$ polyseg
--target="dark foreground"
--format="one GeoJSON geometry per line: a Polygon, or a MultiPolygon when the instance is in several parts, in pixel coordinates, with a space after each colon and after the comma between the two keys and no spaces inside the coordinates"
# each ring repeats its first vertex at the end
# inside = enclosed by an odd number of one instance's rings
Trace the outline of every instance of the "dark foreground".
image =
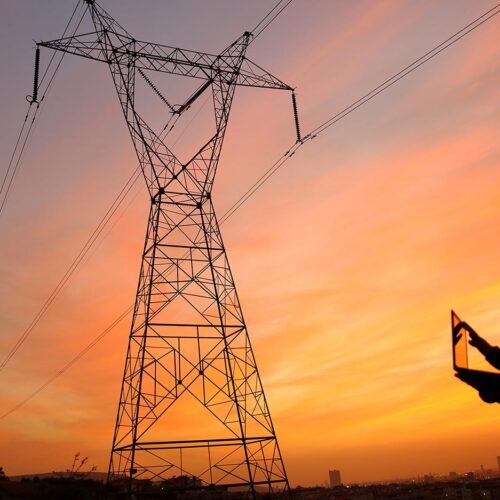
{"type": "MultiPolygon", "coordinates": [[[[235,500],[249,498],[246,494],[239,492],[196,490],[181,494],[163,485],[151,485],[141,488],[131,497],[115,488],[106,487],[102,482],[89,479],[57,478],[34,479],[18,481],[0,481],[0,499],[74,500],[125,500],[131,498],[139,500],[153,500],[157,499],[178,500],[200,499],[217,500],[235,500]]],[[[297,488],[292,491],[292,498],[300,500],[377,500],[381,499],[404,500],[421,500],[432,499],[455,500],[500,500],[500,478],[473,481],[439,482],[428,484],[395,484],[341,487],[332,488],[297,488]]],[[[258,494],[258,500],[270,499],[277,500],[289,497],[281,495],[258,494]]]]}

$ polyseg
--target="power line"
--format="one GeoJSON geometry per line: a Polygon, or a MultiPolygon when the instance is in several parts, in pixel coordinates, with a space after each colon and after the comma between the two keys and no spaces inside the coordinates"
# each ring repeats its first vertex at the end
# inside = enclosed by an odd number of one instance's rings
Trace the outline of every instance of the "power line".
{"type": "Polygon", "coordinates": [[[365,95],[340,112],[333,116],[311,131],[308,135],[304,137],[304,141],[308,139],[313,139],[318,134],[328,128],[346,115],[349,114],[363,104],[379,94],[405,77],[458,41],[473,31],[492,18],[500,12],[500,4],[498,4],[458,31],[435,47],[389,78],[365,95]]]}
{"type": "Polygon", "coordinates": [[[65,287],[83,260],[103,231],[105,227],[116,212],[125,198],[139,178],[141,174],[140,168],[138,166],[130,178],[127,181],[120,192],[85,243],[58,283],[28,326],[0,364],[0,371],[2,371],[8,363],[21,347],[34,329],[45,315],[56,298],[65,287]]]}
{"type": "MultiPolygon", "coordinates": [[[[120,316],[96,337],[82,350],[60,370],[53,375],[50,379],[29,396],[22,401],[8,412],[0,417],[3,418],[25,404],[66,371],[80,359],[114,328],[133,310],[132,306],[123,311],[123,312],[120,316]]],[[[116,224],[121,218],[125,212],[130,206],[140,191],[137,191],[125,208],[115,221],[112,226],[102,238],[101,236],[101,242],[111,231],[116,224]]],[[[94,246],[94,253],[96,249],[94,246]]]]}
{"type": "MultiPolygon", "coordinates": [[[[40,107],[47,95],[55,76],[59,69],[65,54],[63,53],[45,88],[42,96],[39,101],[31,100],[29,104],[27,112],[20,131],[0,188],[0,217],[2,214],[10,192],[14,184],[15,179],[20,169],[25,152],[31,138],[35,123],[40,107]],[[27,121],[31,113],[32,116],[31,122],[27,121]],[[29,122],[29,127],[25,133],[25,127],[29,122]],[[33,113],[30,112],[34,109],[33,113]]],[[[62,35],[64,37],[70,26],[80,5],[78,1],[62,35]]],[[[54,60],[55,54],[54,53],[38,85],[40,88],[48,73],[54,60]]],[[[73,33],[74,35],[81,23],[84,13],[77,24],[73,33]]]]}
{"type": "Polygon", "coordinates": [[[23,406],[27,403],[52,383],[76,363],[101,340],[126,317],[133,311],[133,305],[124,311],[121,315],[102,332],[90,343],[73,358],[36,390],[9,410],[0,416],[1,420],[23,406]]]}
{"type": "Polygon", "coordinates": [[[9,177],[9,174],[20,143],[23,136],[24,129],[26,126],[31,110],[33,109],[32,106],[35,102],[30,102],[26,115],[23,122],[14,147],[8,166],[0,187],[0,196],[3,191],[9,177]]]}
{"type": "Polygon", "coordinates": [[[285,9],[285,8],[289,6],[293,0],[279,0],[277,3],[255,27],[251,32],[253,35],[252,42],[256,40],[257,38],[285,9]]]}
{"type": "MultiPolygon", "coordinates": [[[[77,11],[79,6],[84,7],[83,2],[82,4],[80,0],[77,0],[74,11],[73,12],[66,26],[62,36],[61,38],[65,37],[66,33],[70,26],[77,11]]],[[[42,76],[41,80],[40,81],[40,85],[42,84],[46,77],[48,73],[50,67],[56,55],[56,52],[53,52],[52,56],[46,69],[42,76]]],[[[73,33],[73,37],[76,32],[77,27],[73,33]]],[[[78,27],[79,25],[81,23],[78,23],[78,27]]]]}
{"type": "Polygon", "coordinates": [[[32,108],[32,104],[31,102],[29,109],[17,140],[16,145],[10,160],[6,173],[2,182],[2,188],[0,191],[1,200],[0,205],[0,217],[2,214],[20,165],[29,139],[34,126],[36,116],[39,105],[37,103],[32,118],[21,146],[20,152],[18,152],[18,145],[19,145],[32,108]],[[11,174],[12,165],[14,167],[11,174]],[[17,155],[17,159],[14,163],[14,161],[17,155]]]}
{"type": "Polygon", "coordinates": [[[497,5],[477,18],[473,21],[428,52],[414,61],[363,96],[312,130],[280,157],[231,207],[221,219],[221,223],[228,218],[237,210],[273,175],[307,142],[315,138],[336,123],[392,86],[449,47],[496,15],[500,12],[500,4],[497,5]]]}
{"type": "MultiPolygon", "coordinates": [[[[275,173],[307,142],[315,138],[336,123],[402,79],[486,22],[500,12],[500,4],[497,5],[480,16],[463,28],[431,50],[379,85],[359,99],[312,130],[303,138],[302,142],[297,142],[276,161],[223,215],[220,221],[221,226],[275,173]]],[[[0,417],[2,419],[14,412],[38,394],[80,359],[111,331],[121,321],[132,311],[134,306],[130,306],[109,326],[101,333],[66,365],[29,396],[0,417]]]]}
{"type": "MultiPolygon", "coordinates": [[[[39,105],[40,104],[33,100],[32,99],[29,103],[28,109],[20,131],[12,154],[5,174],[2,183],[0,187],[0,194],[1,194],[5,186],[20,143],[23,136],[24,129],[27,123],[30,112],[33,108],[33,104],[36,104],[35,109],[35,115],[39,105]]],[[[39,83],[40,88],[51,66],[56,53],[54,52],[44,73],[39,83]]],[[[62,36],[64,37],[77,11],[79,5],[78,1],[68,22],[62,36]]],[[[27,135],[29,137],[29,131],[27,135]]],[[[5,201],[1,204],[3,205],[5,201]]]]}

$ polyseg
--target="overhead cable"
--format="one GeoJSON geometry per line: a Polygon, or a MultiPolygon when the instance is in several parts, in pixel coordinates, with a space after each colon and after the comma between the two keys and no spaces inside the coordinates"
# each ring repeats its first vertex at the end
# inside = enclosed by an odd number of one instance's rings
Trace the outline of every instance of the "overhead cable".
{"type": "Polygon", "coordinates": [[[279,0],[277,3],[255,27],[251,32],[253,36],[251,41],[255,41],[266,28],[289,6],[293,0],[279,0]]]}
{"type": "Polygon", "coordinates": [[[140,167],[137,167],[133,174],[127,181],[120,192],[87,240],[58,283],[37,313],[31,322],[5,357],[0,364],[0,371],[2,371],[9,362],[15,355],[47,312],[57,297],[66,286],[90,250],[104,230],[107,225],[135,184],[141,175],[140,167]]]}
{"type": "MultiPolygon", "coordinates": [[[[38,77],[39,50],[37,47],[36,52],[34,87],[33,96],[28,96],[28,109],[23,122],[0,187],[0,218],[7,203],[8,197],[14,184],[15,179],[21,167],[23,158],[34,130],[35,122],[39,113],[40,106],[43,102],[46,96],[63,59],[65,54],[63,53],[55,69],[52,73],[49,82],[45,87],[41,99],[38,99],[39,91],[45,79],[49,74],[55,55],[53,54],[45,71],[39,81],[38,77]]],[[[64,38],[70,26],[80,5],[80,1],[78,1],[62,35],[64,38]]],[[[76,33],[84,14],[76,26],[73,34],[76,33]]]]}

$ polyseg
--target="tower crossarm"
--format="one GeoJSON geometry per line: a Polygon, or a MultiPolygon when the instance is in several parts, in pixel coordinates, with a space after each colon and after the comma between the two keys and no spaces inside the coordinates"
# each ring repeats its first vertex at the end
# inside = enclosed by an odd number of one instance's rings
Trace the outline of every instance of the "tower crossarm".
{"type": "Polygon", "coordinates": [[[241,68],[235,69],[234,56],[224,53],[216,55],[179,48],[148,42],[138,41],[132,38],[102,30],[49,41],[38,42],[39,46],[69,53],[97,61],[108,63],[117,63],[126,67],[132,61],[136,69],[146,70],[167,73],[201,79],[210,80],[217,76],[232,81],[236,70],[238,76],[234,83],[241,86],[258,87],[277,89],[292,90],[292,88],[246,57],[242,60],[241,68]]]}
{"type": "Polygon", "coordinates": [[[283,82],[249,59],[245,57],[241,66],[236,84],[241,86],[258,87],[273,89],[278,89],[291,91],[294,89],[283,82]]]}
{"type": "Polygon", "coordinates": [[[49,41],[42,41],[37,43],[38,46],[45,47],[51,49],[76,55],[90,59],[103,62],[108,62],[108,60],[102,46],[103,39],[101,37],[99,32],[90,32],[92,33],[87,33],[49,41]]]}

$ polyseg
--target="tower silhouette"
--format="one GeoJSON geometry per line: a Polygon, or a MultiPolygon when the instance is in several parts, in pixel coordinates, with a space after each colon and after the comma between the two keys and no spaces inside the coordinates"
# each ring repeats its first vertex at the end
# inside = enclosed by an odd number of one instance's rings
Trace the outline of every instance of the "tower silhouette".
{"type": "Polygon", "coordinates": [[[253,34],[246,32],[218,55],[192,51],[136,40],[94,1],[85,0],[95,31],[38,44],[45,47],[106,63],[109,67],[151,199],[151,204],[111,454],[108,481],[125,481],[130,489],[141,478],[184,488],[244,487],[253,497],[257,488],[269,491],[289,491],[288,480],[212,202],[211,194],[236,86],[259,87],[292,91],[290,87],[246,58],[245,53],[253,34]],[[215,119],[215,134],[186,162],[181,162],[165,143],[163,131],[157,131],[139,115],[135,100],[136,80],[139,76],[164,103],[171,119],[177,119],[205,93],[211,92],[215,119]],[[172,104],[152,80],[153,72],[166,73],[200,80],[201,86],[182,104],[172,104]]]}

